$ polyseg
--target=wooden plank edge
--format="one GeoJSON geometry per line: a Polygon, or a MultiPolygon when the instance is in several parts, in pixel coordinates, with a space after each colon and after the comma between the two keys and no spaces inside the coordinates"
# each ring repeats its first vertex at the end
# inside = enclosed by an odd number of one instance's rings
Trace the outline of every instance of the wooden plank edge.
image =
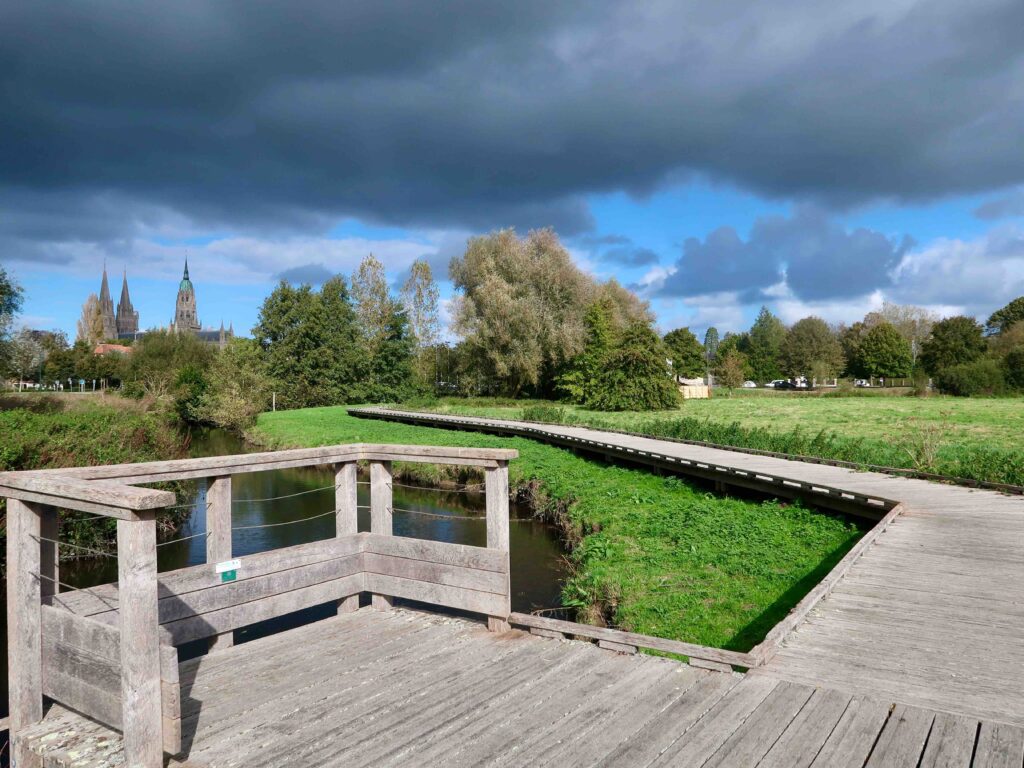
{"type": "Polygon", "coordinates": [[[768,632],[762,641],[749,652],[757,661],[756,666],[763,666],[773,657],[789,634],[800,624],[817,604],[831,593],[835,586],[848,572],[865,551],[869,548],[886,529],[893,520],[904,512],[905,508],[902,503],[898,503],[874,526],[868,531],[815,587],[781,620],[768,632]]]}
{"type": "Polygon", "coordinates": [[[513,612],[509,617],[509,622],[514,625],[540,629],[599,640],[605,640],[622,645],[632,646],[747,668],[756,666],[756,660],[751,654],[707,647],[684,642],[601,627],[513,612]]]}

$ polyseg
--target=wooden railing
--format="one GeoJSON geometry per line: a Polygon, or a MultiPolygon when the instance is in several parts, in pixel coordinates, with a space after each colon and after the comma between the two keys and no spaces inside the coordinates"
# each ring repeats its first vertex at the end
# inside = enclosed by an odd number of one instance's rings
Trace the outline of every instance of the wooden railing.
{"type": "Polygon", "coordinates": [[[175,645],[205,639],[219,652],[231,647],[233,630],[311,606],[334,602],[340,614],[358,609],[360,593],[370,592],[373,607],[384,610],[398,597],[485,614],[491,631],[508,630],[510,613],[508,493],[508,462],[518,454],[511,450],[358,444],[176,461],[0,474],[0,496],[7,498],[9,680],[11,753],[18,768],[32,768],[40,763],[19,740],[19,732],[42,719],[44,695],[123,732],[127,764],[144,768],[163,766],[165,752],[176,754],[182,749],[182,722],[193,706],[182,693],[175,645]],[[334,467],[336,538],[251,555],[230,563],[234,578],[226,581],[220,572],[231,559],[231,476],[238,473],[323,465],[334,467]],[[392,464],[396,461],[477,466],[485,471],[487,547],[476,547],[392,536],[392,464]],[[93,588],[59,592],[59,508],[116,518],[118,583],[93,588]],[[156,513],[177,501],[171,492],[135,487],[139,483],[207,478],[207,564],[157,574],[156,513]],[[370,464],[371,531],[357,532],[357,461],[370,464]]]}

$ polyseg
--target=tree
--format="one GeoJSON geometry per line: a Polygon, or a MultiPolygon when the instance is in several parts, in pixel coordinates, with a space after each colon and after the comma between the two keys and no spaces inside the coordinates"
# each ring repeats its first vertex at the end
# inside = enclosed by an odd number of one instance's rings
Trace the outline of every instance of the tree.
{"type": "Polygon", "coordinates": [[[609,353],[597,379],[595,390],[587,406],[605,411],[669,409],[677,406],[681,397],[666,362],[666,350],[661,340],[646,322],[634,321],[624,332],[620,341],[609,353]]]}
{"type": "Polygon", "coordinates": [[[412,395],[416,389],[413,374],[413,365],[415,342],[405,313],[401,305],[393,302],[390,306],[390,312],[385,326],[384,333],[371,360],[369,381],[367,387],[367,399],[378,402],[390,402],[401,401],[412,395]]]}
{"type": "Polygon", "coordinates": [[[839,340],[846,361],[845,374],[857,378],[863,378],[869,376],[865,369],[862,359],[861,351],[864,338],[869,330],[863,321],[858,321],[847,327],[841,326],[839,333],[839,340]]]}
{"type": "Polygon", "coordinates": [[[1012,350],[1004,357],[1002,362],[1004,374],[1007,383],[1013,388],[1019,391],[1024,391],[1024,346],[1012,350]]]}
{"type": "Polygon", "coordinates": [[[370,253],[360,264],[352,278],[352,289],[351,293],[359,326],[366,341],[371,355],[386,333],[392,308],[392,302],[388,288],[383,264],[370,253]]]}
{"type": "Polygon", "coordinates": [[[718,364],[715,370],[715,376],[718,384],[729,389],[733,389],[741,387],[746,377],[746,371],[748,364],[746,356],[733,347],[720,355],[718,364]]]}
{"type": "Polygon", "coordinates": [[[438,342],[440,329],[439,308],[439,292],[428,261],[418,260],[413,263],[409,276],[402,287],[402,300],[409,323],[411,333],[417,347],[415,366],[417,375],[422,385],[431,385],[436,378],[434,370],[434,349],[438,342]]]}
{"type": "Polygon", "coordinates": [[[9,346],[11,329],[13,325],[14,318],[20,310],[23,302],[23,291],[14,279],[0,265],[0,375],[4,374],[4,368],[8,366],[10,359],[11,351],[9,346]]]}
{"type": "Polygon", "coordinates": [[[584,349],[587,337],[586,310],[601,297],[611,300],[614,324],[651,320],[646,305],[616,283],[600,284],[577,267],[552,230],[534,230],[521,239],[510,228],[470,239],[464,254],[452,260],[449,272],[457,291],[453,329],[462,336],[461,353],[466,365],[466,376],[487,391],[516,396],[528,390],[545,396],[552,393],[565,366],[584,349]]]}
{"type": "Polygon", "coordinates": [[[257,324],[253,330],[254,338],[263,351],[266,370],[272,385],[280,395],[279,402],[284,407],[306,407],[355,402],[365,396],[365,378],[369,363],[366,347],[344,279],[337,275],[325,282],[318,293],[307,285],[296,288],[282,281],[266,299],[261,307],[257,324]]]}
{"type": "Polygon", "coordinates": [[[767,307],[763,306],[749,333],[749,349],[748,358],[752,376],[755,380],[763,382],[781,378],[783,374],[781,363],[781,350],[786,338],[787,330],[781,320],[770,312],[767,307]]]}
{"type": "Polygon", "coordinates": [[[992,314],[987,321],[985,330],[989,335],[1000,334],[1016,323],[1024,321],[1024,296],[1015,299],[1006,305],[992,314]]]}
{"type": "Polygon", "coordinates": [[[270,380],[265,369],[265,361],[259,344],[254,339],[232,338],[217,355],[207,374],[208,385],[199,405],[198,420],[236,431],[241,432],[254,424],[257,416],[270,408],[272,388],[270,380]]]}
{"type": "Polygon", "coordinates": [[[863,322],[866,330],[884,322],[891,324],[910,346],[912,361],[915,365],[923,343],[929,336],[934,323],[939,320],[939,315],[925,308],[912,305],[902,305],[884,301],[880,310],[866,314],[863,322]]]}
{"type": "Polygon", "coordinates": [[[44,359],[44,349],[31,330],[23,327],[13,338],[10,343],[10,364],[19,381],[34,380],[40,376],[44,359]]]}
{"type": "Polygon", "coordinates": [[[909,377],[913,364],[910,344],[893,325],[885,321],[872,327],[864,336],[859,351],[859,364],[863,371],[863,375],[878,377],[909,377]]]}
{"type": "Polygon", "coordinates": [[[677,377],[686,378],[693,378],[702,377],[706,371],[706,366],[704,356],[704,349],[697,338],[686,326],[671,331],[665,335],[663,340],[668,350],[669,357],[672,361],[673,371],[677,377]]]}
{"type": "Polygon", "coordinates": [[[955,316],[939,321],[933,326],[931,335],[922,346],[920,360],[925,370],[934,376],[946,368],[972,362],[984,354],[986,346],[982,333],[982,327],[975,319],[964,316],[955,316]]]}
{"type": "Polygon", "coordinates": [[[781,350],[781,356],[784,372],[792,377],[802,376],[813,379],[816,374],[828,377],[836,376],[844,369],[845,359],[841,345],[835,335],[823,319],[811,316],[800,320],[790,328],[781,350]]]}
{"type": "MultiPolygon", "coordinates": [[[[132,354],[127,359],[122,379],[128,394],[138,396],[147,395],[160,399],[168,398],[177,394],[178,387],[187,387],[196,384],[195,378],[208,368],[213,359],[214,349],[190,333],[176,333],[163,330],[155,330],[147,333],[134,344],[132,354]],[[190,367],[193,371],[191,378],[181,372],[190,367]]],[[[116,364],[119,356],[100,356],[91,354],[90,345],[82,342],[75,345],[76,349],[87,354],[96,366],[116,364]]],[[[76,373],[84,378],[106,378],[101,374],[111,372],[100,369],[92,371],[93,376],[89,376],[89,361],[79,355],[76,373]]]]}
{"type": "Polygon", "coordinates": [[[76,341],[83,341],[92,346],[104,341],[104,333],[101,309],[96,294],[90,294],[83,305],[80,317],[77,323],[77,332],[76,341]]]}
{"type": "Polygon", "coordinates": [[[706,362],[710,365],[714,364],[717,358],[719,343],[719,333],[716,327],[712,326],[707,329],[704,340],[705,358],[706,362]]]}
{"type": "Polygon", "coordinates": [[[617,341],[617,335],[613,326],[609,301],[599,301],[591,305],[586,314],[587,340],[583,351],[569,363],[568,370],[559,377],[558,388],[573,402],[583,405],[593,404],[601,377],[608,362],[608,358],[617,341]]]}

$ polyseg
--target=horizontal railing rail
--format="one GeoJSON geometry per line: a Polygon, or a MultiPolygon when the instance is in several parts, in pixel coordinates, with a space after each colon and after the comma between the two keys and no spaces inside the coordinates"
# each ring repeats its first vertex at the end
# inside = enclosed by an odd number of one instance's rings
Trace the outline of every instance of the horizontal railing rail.
{"type": "Polygon", "coordinates": [[[127,763],[144,768],[163,766],[165,752],[176,753],[182,745],[182,704],[175,645],[206,638],[212,651],[230,648],[236,629],[315,605],[334,604],[340,614],[358,609],[360,594],[370,592],[373,607],[386,610],[396,597],[485,614],[491,631],[505,631],[510,613],[508,462],[518,455],[515,450],[434,446],[358,444],[171,461],[0,474],[0,497],[7,497],[10,732],[12,755],[19,768],[36,768],[39,756],[30,754],[19,733],[42,718],[44,695],[122,732],[127,763]],[[325,465],[334,469],[335,508],[316,517],[335,515],[335,537],[232,559],[232,474],[325,465]],[[486,548],[392,536],[392,465],[394,461],[472,466],[484,469],[486,548]],[[59,592],[59,513],[63,508],[117,519],[118,583],[59,592]],[[173,492],[136,487],[141,483],[206,479],[206,564],[157,574],[156,513],[175,504],[173,492]],[[357,462],[370,464],[370,532],[358,532],[357,462]]]}

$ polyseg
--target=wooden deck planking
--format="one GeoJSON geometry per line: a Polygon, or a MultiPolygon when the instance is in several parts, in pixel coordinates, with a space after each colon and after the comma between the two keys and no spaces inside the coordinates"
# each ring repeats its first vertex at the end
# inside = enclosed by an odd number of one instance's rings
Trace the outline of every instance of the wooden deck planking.
{"type": "MultiPolygon", "coordinates": [[[[289,766],[705,766],[763,766],[968,765],[998,767],[1024,768],[1024,730],[855,696],[760,676],[702,670],[660,656],[615,654],[587,642],[540,638],[521,632],[489,633],[481,623],[403,609],[381,612],[367,608],[180,664],[194,735],[187,753],[172,760],[170,767],[211,768],[289,766]]],[[[43,722],[25,733],[29,746],[45,754],[44,767],[122,768],[124,761],[116,734],[55,705],[43,722]]]]}
{"type": "Polygon", "coordinates": [[[643,462],[642,452],[803,481],[902,502],[904,510],[872,544],[759,672],[800,683],[819,685],[981,719],[994,719],[1024,727],[1024,669],[1019,638],[1024,636],[1024,497],[920,480],[579,427],[429,414],[431,421],[480,429],[529,430],[529,437],[556,442],[566,437],[635,450],[634,460],[643,462]]]}

